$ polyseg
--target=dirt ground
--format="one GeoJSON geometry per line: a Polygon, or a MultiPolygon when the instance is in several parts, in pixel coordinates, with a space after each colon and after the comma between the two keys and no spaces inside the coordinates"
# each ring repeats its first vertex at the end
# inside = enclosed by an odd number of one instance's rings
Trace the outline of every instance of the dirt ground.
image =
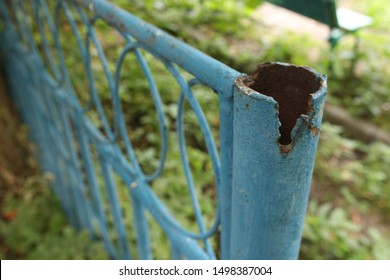
{"type": "Polygon", "coordinates": [[[29,161],[32,153],[32,147],[28,140],[26,127],[21,124],[18,112],[6,94],[6,86],[4,80],[4,76],[0,71],[0,204],[6,192],[13,192],[17,193],[26,178],[30,175],[37,171],[31,165],[29,161]]]}

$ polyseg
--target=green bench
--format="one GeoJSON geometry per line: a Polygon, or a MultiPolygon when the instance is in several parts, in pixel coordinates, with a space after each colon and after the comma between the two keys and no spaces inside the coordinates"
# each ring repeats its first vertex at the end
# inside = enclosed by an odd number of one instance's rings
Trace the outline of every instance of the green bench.
{"type": "Polygon", "coordinates": [[[330,34],[328,40],[332,51],[336,47],[341,38],[349,34],[354,35],[356,40],[355,47],[355,57],[357,56],[358,44],[359,41],[357,35],[357,31],[372,24],[373,20],[368,16],[343,8],[337,8],[337,0],[264,0],[267,2],[282,7],[320,22],[328,25],[330,29],[330,34]]]}

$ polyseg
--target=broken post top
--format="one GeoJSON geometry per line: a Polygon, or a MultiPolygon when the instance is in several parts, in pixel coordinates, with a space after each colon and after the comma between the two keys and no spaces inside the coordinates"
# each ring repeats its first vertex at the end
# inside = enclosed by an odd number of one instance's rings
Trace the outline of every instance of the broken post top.
{"type": "Polygon", "coordinates": [[[244,85],[255,91],[264,95],[272,97],[278,104],[279,114],[279,120],[281,124],[279,129],[281,135],[279,141],[280,145],[288,145],[292,142],[291,133],[298,119],[302,115],[308,116],[310,111],[312,110],[311,106],[313,95],[319,91],[324,86],[324,77],[308,67],[300,67],[283,63],[271,63],[267,62],[258,66],[257,70],[250,76],[246,77],[243,81],[244,85]]]}

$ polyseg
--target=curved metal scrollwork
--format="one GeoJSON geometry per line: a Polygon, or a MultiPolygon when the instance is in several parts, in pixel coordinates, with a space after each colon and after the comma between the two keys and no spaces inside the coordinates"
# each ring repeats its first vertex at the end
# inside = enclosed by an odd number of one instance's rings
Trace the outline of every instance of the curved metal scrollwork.
{"type": "MultiPolygon", "coordinates": [[[[210,239],[218,230],[226,212],[222,207],[221,194],[224,190],[222,175],[227,172],[221,170],[220,157],[204,113],[192,89],[196,85],[208,86],[217,92],[222,103],[224,114],[231,114],[231,108],[225,105],[231,96],[234,80],[239,74],[231,69],[165,34],[104,0],[62,0],[54,1],[37,0],[0,1],[0,10],[4,28],[1,32],[7,43],[1,43],[9,55],[6,63],[13,63],[11,72],[19,71],[21,83],[11,77],[12,90],[25,121],[30,125],[33,138],[40,148],[40,159],[44,170],[54,173],[55,179],[52,188],[61,201],[65,210],[75,228],[87,228],[92,238],[102,239],[111,258],[131,258],[135,256],[131,249],[122,207],[123,199],[118,192],[117,177],[128,186],[132,206],[133,224],[130,230],[137,232],[138,258],[153,258],[149,238],[149,227],[146,216],[148,212],[165,232],[176,253],[171,257],[196,258],[215,258],[215,253],[210,239]],[[168,130],[164,107],[157,83],[152,74],[148,59],[144,56],[145,51],[161,63],[180,88],[178,93],[176,129],[180,157],[198,231],[194,232],[183,227],[153,191],[151,184],[162,176],[168,155],[169,134],[175,131],[168,130]],[[153,172],[147,173],[142,169],[130,137],[122,102],[120,88],[123,73],[130,65],[126,65],[125,58],[132,54],[147,82],[157,117],[160,141],[158,164],[153,172]],[[214,173],[217,197],[217,207],[213,224],[207,230],[203,217],[188,156],[183,121],[185,102],[189,104],[201,130],[214,173]],[[71,74],[76,69],[67,69],[64,47],[70,48],[61,41],[64,16],[70,28],[68,32],[74,36],[76,43],[72,48],[77,49],[82,58],[79,63],[86,73],[86,92],[79,93],[72,81],[71,74]],[[95,30],[98,21],[103,21],[119,34],[124,43],[116,60],[114,72],[110,71],[109,63],[95,30]],[[108,88],[113,114],[111,122],[105,111],[107,104],[102,102],[102,92],[98,92],[93,66],[99,60],[108,88]],[[100,126],[87,116],[89,112],[96,112],[100,126]],[[183,69],[196,77],[188,81],[182,74],[183,69]],[[97,58],[92,57],[91,49],[96,50],[97,58]],[[80,26],[86,30],[84,35],[80,30],[80,26]],[[84,103],[79,99],[83,93],[84,103]]],[[[225,121],[223,129],[229,129],[228,125],[225,121]]]]}

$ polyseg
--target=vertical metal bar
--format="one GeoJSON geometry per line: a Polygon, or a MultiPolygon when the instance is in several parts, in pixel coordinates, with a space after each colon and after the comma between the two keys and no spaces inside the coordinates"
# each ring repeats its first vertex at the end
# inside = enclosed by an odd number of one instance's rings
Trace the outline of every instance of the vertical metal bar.
{"type": "Polygon", "coordinates": [[[180,251],[171,241],[171,259],[174,260],[183,260],[183,256],[182,256],[180,251]]]}
{"type": "MultiPolygon", "coordinates": [[[[115,258],[117,254],[115,249],[110,239],[107,221],[106,217],[104,213],[104,207],[101,196],[99,190],[95,168],[91,152],[89,143],[85,134],[85,131],[81,124],[77,124],[78,128],[75,130],[77,139],[80,146],[80,150],[83,160],[90,193],[92,198],[92,207],[93,216],[92,225],[95,226],[93,222],[96,220],[101,235],[106,249],[110,256],[110,257],[115,258]]],[[[96,229],[94,228],[93,234],[96,235],[96,229]]]]}
{"type": "MultiPolygon", "coordinates": [[[[221,186],[219,192],[221,217],[220,256],[221,259],[230,259],[230,242],[231,220],[231,209],[232,167],[233,125],[233,96],[220,96],[219,100],[220,102],[220,138],[221,160],[221,186]]],[[[233,92],[233,86],[231,90],[233,92]]]]}
{"type": "Polygon", "coordinates": [[[171,216],[168,209],[166,207],[156,196],[149,185],[142,179],[136,182],[132,179],[133,173],[130,169],[132,168],[126,164],[116,164],[121,161],[118,157],[116,163],[112,163],[116,172],[121,175],[125,182],[129,184],[129,188],[133,197],[144,207],[145,211],[148,211],[158,224],[159,224],[166,234],[172,246],[179,248],[182,258],[191,259],[210,259],[206,252],[201,248],[195,239],[205,239],[203,238],[197,238],[193,239],[188,232],[185,232],[171,216]]]}
{"type": "Polygon", "coordinates": [[[145,210],[141,203],[130,193],[132,207],[133,209],[133,214],[135,227],[137,235],[137,242],[139,258],[143,260],[148,260],[152,259],[152,255],[151,246],[149,239],[149,233],[148,224],[146,219],[145,210]]]}
{"type": "Polygon", "coordinates": [[[82,180],[78,165],[77,154],[71,125],[69,112],[61,108],[60,111],[60,116],[61,120],[64,130],[64,136],[66,147],[68,150],[68,156],[66,160],[66,172],[69,177],[69,185],[74,201],[73,205],[74,205],[77,215],[79,223],[79,228],[84,228],[93,229],[86,215],[85,202],[84,195],[82,189],[82,180]]]}
{"type": "Polygon", "coordinates": [[[115,229],[116,231],[119,247],[120,254],[119,258],[127,259],[131,259],[131,255],[128,243],[126,231],[124,224],[121,206],[118,194],[116,190],[116,185],[114,181],[112,170],[111,166],[108,165],[102,153],[106,147],[102,146],[98,147],[99,153],[98,158],[101,168],[102,174],[107,192],[111,212],[113,216],[115,229]]]}
{"type": "Polygon", "coordinates": [[[175,227],[167,220],[170,216],[170,215],[166,207],[159,201],[157,197],[148,185],[141,181],[140,181],[135,188],[132,189],[132,193],[142,204],[150,213],[160,225],[166,234],[170,241],[172,246],[179,248],[182,256],[188,259],[200,260],[205,259],[210,259],[206,252],[201,248],[195,240],[187,236],[186,236],[175,227]]]}
{"type": "Polygon", "coordinates": [[[233,166],[231,259],[297,259],[299,251],[302,231],[308,198],[323,109],[324,97],[326,93],[326,78],[309,68],[277,63],[267,63],[260,66],[252,76],[236,79],[237,88],[234,97],[233,166]]]}
{"type": "Polygon", "coordinates": [[[56,154],[52,155],[55,163],[51,168],[55,170],[55,180],[54,184],[58,185],[60,196],[59,198],[68,216],[71,221],[72,225],[77,225],[77,214],[75,211],[74,203],[72,197],[72,192],[69,183],[69,174],[65,168],[66,163],[69,156],[69,150],[67,147],[66,137],[63,136],[65,128],[63,122],[62,113],[63,115],[63,108],[60,101],[54,97],[53,91],[50,95],[52,99],[51,109],[54,114],[52,115],[52,119],[55,123],[55,128],[52,132],[53,143],[51,145],[55,148],[56,154]]]}

